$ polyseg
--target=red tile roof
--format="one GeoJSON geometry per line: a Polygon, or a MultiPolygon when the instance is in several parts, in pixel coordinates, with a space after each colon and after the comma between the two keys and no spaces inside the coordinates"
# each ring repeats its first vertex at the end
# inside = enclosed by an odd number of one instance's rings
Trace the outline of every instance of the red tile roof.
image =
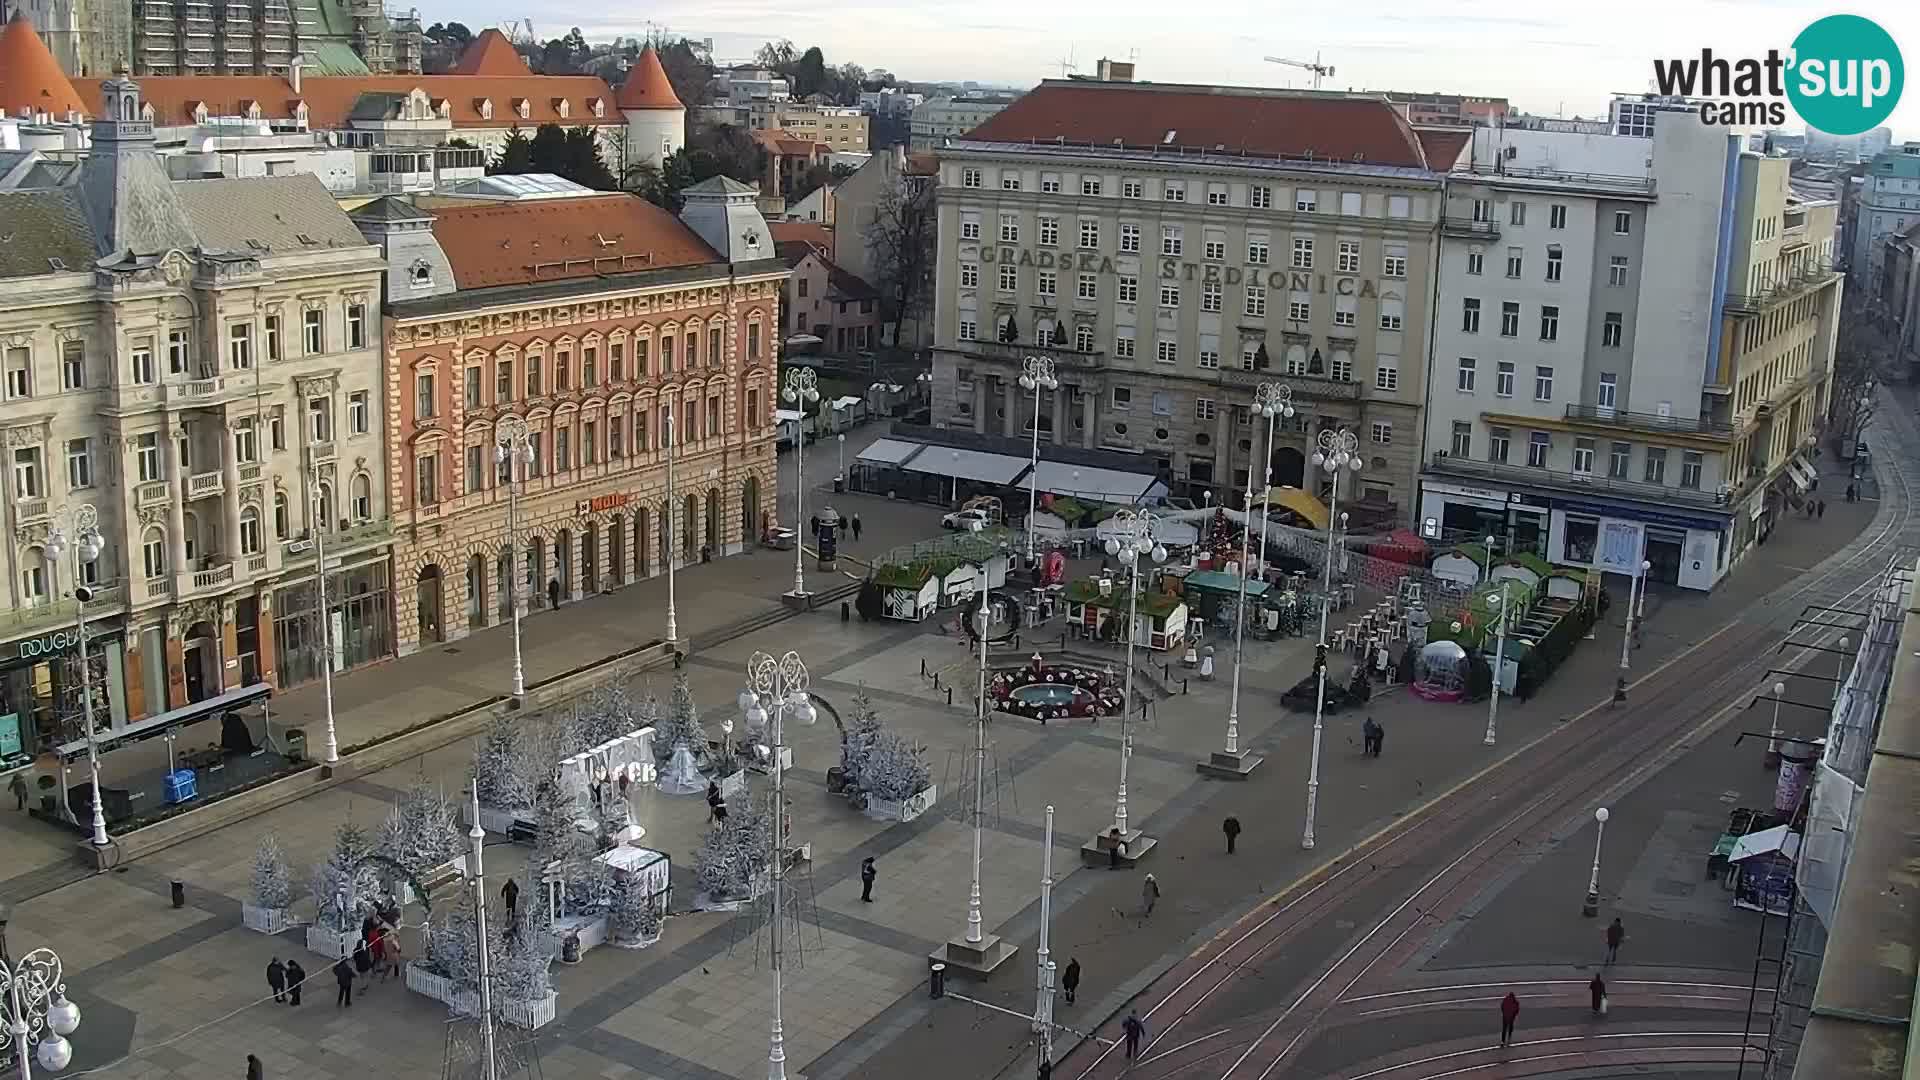
{"type": "Polygon", "coordinates": [[[1472,130],[1467,128],[1444,128],[1422,127],[1415,130],[1429,164],[1436,171],[1448,171],[1458,164],[1466,148],[1472,139],[1472,130]]]}
{"type": "Polygon", "coordinates": [[[677,96],[654,48],[649,44],[643,50],[630,69],[618,92],[616,102],[623,109],[684,109],[683,105],[677,96]]]}
{"type": "Polygon", "coordinates": [[[613,195],[432,208],[434,234],[452,264],[456,285],[463,290],[561,280],[607,274],[719,263],[724,260],[672,214],[634,195],[613,195]]]}
{"type": "Polygon", "coordinates": [[[448,74],[458,75],[519,76],[532,74],[531,69],[504,33],[497,29],[488,28],[473,39],[448,74]]]}
{"type": "Polygon", "coordinates": [[[69,112],[88,113],[88,108],[21,10],[17,11],[0,32],[0,112],[17,117],[24,113],[46,113],[61,119],[69,112]]]}
{"type": "Polygon", "coordinates": [[[1266,156],[1312,157],[1390,166],[1427,167],[1420,143],[1403,117],[1384,98],[1220,87],[1048,80],[1011,104],[964,137],[974,140],[1016,142],[1065,140],[1069,142],[1140,149],[1176,146],[1266,156]]]}
{"type": "Polygon", "coordinates": [[[777,246],[791,242],[806,243],[825,251],[832,251],[832,232],[824,226],[814,222],[771,222],[768,227],[777,246]]]}
{"type": "Polygon", "coordinates": [[[751,132],[752,137],[770,154],[785,156],[812,158],[833,153],[831,147],[826,144],[792,136],[783,130],[756,129],[751,132]]]}
{"type": "MultiPolygon", "coordinates": [[[[446,101],[454,128],[505,128],[517,125],[529,129],[548,122],[576,127],[623,124],[610,87],[596,76],[512,76],[464,75],[395,75],[304,78],[297,94],[287,79],[279,76],[144,76],[137,80],[144,98],[154,109],[156,125],[191,125],[194,104],[204,102],[212,115],[239,114],[242,101],[258,101],[265,119],[292,119],[296,105],[303,100],[309,109],[309,127],[318,130],[342,129],[363,94],[406,94],[418,88],[433,102],[446,101]],[[513,108],[516,101],[527,100],[530,115],[519,119],[513,108]],[[492,101],[492,119],[481,113],[481,101],[492,101]],[[569,104],[568,116],[561,116],[556,103],[564,99],[569,104]],[[595,117],[591,103],[602,101],[604,115],[595,117]]],[[[89,89],[89,108],[96,110],[103,105],[98,85],[89,89]]]]}

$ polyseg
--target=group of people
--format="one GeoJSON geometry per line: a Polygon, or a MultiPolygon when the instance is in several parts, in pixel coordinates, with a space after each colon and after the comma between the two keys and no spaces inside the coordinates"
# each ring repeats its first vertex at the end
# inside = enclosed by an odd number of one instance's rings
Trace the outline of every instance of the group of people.
{"type": "MultiPolygon", "coordinates": [[[[331,969],[337,984],[336,1007],[350,1007],[356,983],[363,988],[377,978],[384,982],[401,973],[404,954],[397,928],[400,916],[396,910],[368,916],[363,921],[360,936],[349,954],[338,959],[331,969]]],[[[302,987],[309,976],[296,958],[285,962],[275,955],[266,968],[266,977],[275,1002],[296,1006],[300,1004],[302,987]]]]}
{"type": "MultiPolygon", "coordinates": [[[[1518,995],[1510,990],[1502,999],[1500,1005],[1501,1022],[1500,1047],[1510,1046],[1521,1007],[1518,995]]],[[[1591,1012],[1596,1016],[1604,1016],[1610,1011],[1607,986],[1602,976],[1596,972],[1588,984],[1591,1012]]],[[[1615,917],[1604,930],[1606,953],[1605,966],[1614,963],[1626,934],[1620,918],[1615,917]]]]}

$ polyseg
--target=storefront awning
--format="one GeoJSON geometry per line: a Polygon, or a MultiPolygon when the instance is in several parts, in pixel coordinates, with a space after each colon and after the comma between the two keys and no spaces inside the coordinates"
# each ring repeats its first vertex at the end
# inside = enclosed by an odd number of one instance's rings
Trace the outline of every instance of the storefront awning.
{"type": "Polygon", "coordinates": [[[1777,852],[1789,859],[1794,858],[1798,851],[1801,837],[1799,833],[1791,830],[1789,826],[1783,825],[1741,836],[1737,839],[1728,858],[1729,862],[1738,862],[1759,855],[1777,852]]]}
{"type": "Polygon", "coordinates": [[[1316,497],[1299,488],[1286,486],[1274,486],[1269,489],[1267,497],[1271,505],[1288,509],[1306,520],[1316,529],[1325,529],[1331,521],[1330,509],[1316,497]]]}
{"type": "Polygon", "coordinates": [[[930,446],[901,465],[907,471],[930,475],[943,476],[993,485],[1006,486],[1025,473],[1029,465],[1029,460],[986,452],[935,446],[930,446]]]}
{"type": "Polygon", "coordinates": [[[1812,489],[1817,484],[1817,474],[1813,466],[1804,459],[1795,457],[1789,461],[1787,468],[1797,479],[1797,487],[1804,492],[1812,489]]]}
{"type": "Polygon", "coordinates": [[[1081,500],[1129,506],[1165,495],[1167,489],[1151,471],[1131,472],[1043,460],[1038,465],[1036,479],[1038,490],[1081,500]]]}
{"type": "MultiPolygon", "coordinates": [[[[96,741],[101,752],[148,739],[164,736],[170,731],[236,709],[262,702],[272,695],[272,687],[264,682],[227,691],[217,696],[187,705],[116,730],[104,730],[97,733],[96,741]]],[[[71,762],[87,755],[87,742],[84,738],[63,744],[57,750],[63,761],[71,762]]]]}
{"type": "Polygon", "coordinates": [[[857,463],[895,467],[899,467],[926,447],[920,443],[881,437],[860,452],[856,459],[857,463]]]}

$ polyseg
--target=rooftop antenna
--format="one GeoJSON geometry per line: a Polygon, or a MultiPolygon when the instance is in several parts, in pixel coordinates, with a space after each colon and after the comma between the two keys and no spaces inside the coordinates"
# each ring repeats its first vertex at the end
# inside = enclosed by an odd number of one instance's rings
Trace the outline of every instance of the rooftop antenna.
{"type": "Polygon", "coordinates": [[[1321,82],[1324,77],[1332,77],[1335,73],[1334,66],[1320,64],[1320,54],[1317,50],[1313,62],[1295,60],[1272,56],[1265,56],[1264,61],[1310,71],[1313,76],[1313,89],[1317,91],[1321,88],[1321,82]]]}
{"type": "Polygon", "coordinates": [[[1058,60],[1061,70],[1061,78],[1066,79],[1070,72],[1079,71],[1078,67],[1074,60],[1075,54],[1074,48],[1070,47],[1068,55],[1058,60]]]}

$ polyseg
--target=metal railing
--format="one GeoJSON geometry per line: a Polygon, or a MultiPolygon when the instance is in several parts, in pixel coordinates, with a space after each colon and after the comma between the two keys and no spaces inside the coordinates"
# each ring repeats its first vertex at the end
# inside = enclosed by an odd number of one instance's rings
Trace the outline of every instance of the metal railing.
{"type": "Polygon", "coordinates": [[[1454,215],[1445,215],[1441,222],[1441,232],[1447,236],[1493,240],[1500,236],[1500,229],[1497,223],[1490,221],[1478,221],[1454,215]]]}
{"type": "Polygon", "coordinates": [[[1083,352],[1069,348],[976,340],[957,344],[957,350],[983,358],[1019,363],[1029,356],[1040,356],[1053,359],[1059,366],[1084,369],[1098,368],[1103,365],[1106,355],[1104,351],[1083,352]]]}
{"type": "Polygon", "coordinates": [[[1497,161],[1492,163],[1478,163],[1465,170],[1472,175],[1539,180],[1613,189],[1621,191],[1651,194],[1655,187],[1653,178],[1566,171],[1547,167],[1516,166],[1497,161]]]}
{"type": "Polygon", "coordinates": [[[1728,292],[1725,296],[1725,308],[1729,313],[1744,314],[1756,314],[1798,297],[1835,279],[1839,274],[1830,263],[1820,262],[1801,266],[1762,293],[1742,293],[1728,292]]]}
{"type": "Polygon", "coordinates": [[[1358,381],[1336,379],[1319,375],[1282,374],[1271,370],[1258,371],[1238,368],[1220,370],[1220,382],[1228,385],[1251,388],[1262,382],[1275,381],[1282,382],[1291,387],[1296,397],[1307,399],[1334,401],[1355,401],[1361,396],[1362,384],[1358,381]]]}
{"type": "Polygon", "coordinates": [[[1578,473],[1457,457],[1443,451],[1436,451],[1430,459],[1430,468],[1437,472],[1581,492],[1597,492],[1656,503],[1665,503],[1704,509],[1723,509],[1729,505],[1732,493],[1683,488],[1610,477],[1596,473],[1578,473]]]}
{"type": "Polygon", "coordinates": [[[1599,421],[1608,425],[1647,431],[1702,434],[1729,437],[1734,434],[1734,427],[1730,422],[1718,421],[1703,417],[1695,419],[1666,415],[1646,413],[1594,405],[1569,404],[1565,408],[1565,418],[1569,420],[1599,421]]]}

